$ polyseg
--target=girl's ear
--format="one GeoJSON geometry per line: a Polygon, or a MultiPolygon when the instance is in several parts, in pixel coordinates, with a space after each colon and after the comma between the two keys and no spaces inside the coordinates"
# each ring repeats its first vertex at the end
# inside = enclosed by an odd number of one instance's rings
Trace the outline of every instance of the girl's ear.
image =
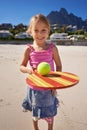
{"type": "Polygon", "coordinates": [[[32,37],[32,31],[29,31],[29,33],[32,37]]]}

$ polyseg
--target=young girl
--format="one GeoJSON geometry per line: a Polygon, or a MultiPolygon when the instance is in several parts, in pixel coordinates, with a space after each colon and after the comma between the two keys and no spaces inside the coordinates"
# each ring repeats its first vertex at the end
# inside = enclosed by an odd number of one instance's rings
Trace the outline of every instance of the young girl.
{"type": "MultiPolygon", "coordinates": [[[[51,67],[51,70],[54,71],[54,64],[55,62],[56,70],[57,71],[61,71],[62,69],[61,61],[59,55],[57,47],[52,43],[48,44],[46,41],[49,35],[50,31],[50,27],[49,23],[44,15],[40,14],[37,15],[32,17],[30,24],[28,28],[28,31],[33,38],[34,40],[32,45],[28,45],[24,53],[24,56],[22,61],[20,67],[21,72],[31,74],[33,73],[34,69],[37,69],[37,67],[40,62],[44,62],[44,61],[49,63],[51,67]],[[29,65],[27,65],[28,63],[29,61],[29,65]]],[[[28,86],[27,89],[27,95],[23,102],[22,107],[23,105],[24,110],[27,110],[32,111],[32,116],[34,128],[34,130],[39,130],[38,125],[38,120],[41,119],[45,119],[48,123],[48,130],[53,130],[53,120],[55,115],[57,114],[58,100],[56,97],[55,90],[49,90],[51,89],[45,90],[36,90],[31,88],[31,86],[28,86]]]]}

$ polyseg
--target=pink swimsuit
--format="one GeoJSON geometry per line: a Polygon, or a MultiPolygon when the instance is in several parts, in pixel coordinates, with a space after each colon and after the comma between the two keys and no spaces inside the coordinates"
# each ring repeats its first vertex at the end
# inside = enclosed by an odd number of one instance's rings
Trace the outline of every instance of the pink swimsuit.
{"type": "Polygon", "coordinates": [[[55,45],[51,43],[50,45],[49,43],[49,48],[47,50],[39,51],[35,51],[33,47],[30,45],[28,45],[30,49],[31,53],[30,51],[30,64],[33,68],[37,68],[37,66],[40,62],[44,62],[44,61],[49,63],[51,67],[51,70],[54,71],[54,65],[52,55],[52,49],[54,46],[55,45]]]}

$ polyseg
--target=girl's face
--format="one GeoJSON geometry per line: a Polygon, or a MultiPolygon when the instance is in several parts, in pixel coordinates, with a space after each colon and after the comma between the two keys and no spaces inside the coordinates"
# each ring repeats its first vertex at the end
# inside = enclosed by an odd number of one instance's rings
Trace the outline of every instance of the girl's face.
{"type": "Polygon", "coordinates": [[[42,22],[38,22],[34,24],[33,24],[31,28],[30,33],[34,40],[37,44],[41,44],[45,43],[47,38],[48,38],[49,34],[49,30],[46,24],[42,22]]]}

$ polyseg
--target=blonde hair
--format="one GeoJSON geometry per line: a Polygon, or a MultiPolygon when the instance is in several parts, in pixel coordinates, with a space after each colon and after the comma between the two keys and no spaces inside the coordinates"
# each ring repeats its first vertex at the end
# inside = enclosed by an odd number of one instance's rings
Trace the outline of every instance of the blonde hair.
{"type": "Polygon", "coordinates": [[[44,15],[40,14],[38,14],[36,15],[31,18],[29,26],[27,32],[30,32],[33,25],[38,22],[40,21],[44,23],[44,25],[45,23],[47,27],[50,32],[50,25],[47,19],[44,15]]]}

